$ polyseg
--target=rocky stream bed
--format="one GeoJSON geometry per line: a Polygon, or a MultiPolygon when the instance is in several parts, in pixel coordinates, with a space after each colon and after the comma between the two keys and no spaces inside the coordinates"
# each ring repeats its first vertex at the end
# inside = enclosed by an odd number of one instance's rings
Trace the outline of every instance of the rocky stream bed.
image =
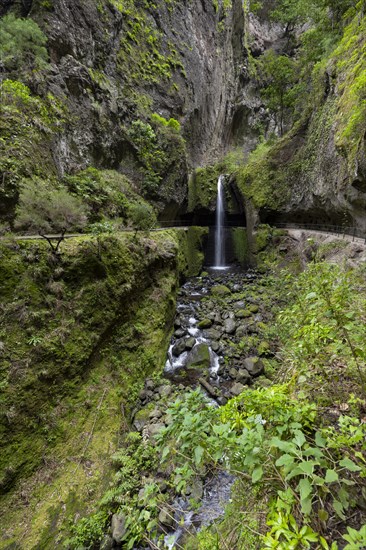
{"type": "MultiPolygon", "coordinates": [[[[164,372],[164,382],[147,379],[139,397],[139,402],[133,414],[133,427],[142,434],[143,438],[152,442],[158,433],[169,424],[168,407],[180,394],[189,388],[200,387],[214,407],[223,405],[232,397],[239,395],[252,384],[265,386],[271,383],[265,376],[265,361],[275,352],[262,336],[265,329],[272,316],[267,301],[263,299],[265,280],[254,270],[242,271],[206,271],[199,277],[189,279],[183,286],[178,295],[174,327],[164,372]]],[[[223,471],[197,479],[186,490],[184,496],[171,494],[168,505],[160,511],[159,518],[161,530],[165,535],[165,547],[171,550],[184,535],[212,522],[223,514],[225,505],[229,500],[234,477],[223,471]],[[189,503],[193,499],[201,504],[198,510],[191,509],[189,503]]],[[[115,515],[112,522],[112,537],[117,547],[121,539],[121,523],[115,515]]],[[[159,484],[161,492],[168,491],[164,470],[152,473],[153,480],[159,484]]]]}

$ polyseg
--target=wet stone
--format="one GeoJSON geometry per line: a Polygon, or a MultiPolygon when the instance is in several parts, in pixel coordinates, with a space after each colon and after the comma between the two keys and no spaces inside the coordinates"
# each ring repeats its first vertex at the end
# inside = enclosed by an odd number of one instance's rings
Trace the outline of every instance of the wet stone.
{"type": "Polygon", "coordinates": [[[237,382],[231,387],[230,391],[233,396],[237,396],[241,394],[246,388],[247,387],[242,384],[243,383],[237,382]]]}
{"type": "Polygon", "coordinates": [[[229,318],[225,320],[224,325],[224,329],[227,334],[232,334],[234,333],[236,329],[236,325],[235,321],[231,318],[229,318]]]}
{"type": "Polygon", "coordinates": [[[194,346],[196,342],[195,338],[193,337],[191,337],[185,340],[185,349],[187,350],[191,350],[194,346]]]}
{"type": "Polygon", "coordinates": [[[121,543],[123,538],[126,533],[126,528],[125,526],[126,522],[126,518],[124,514],[120,513],[118,514],[113,514],[111,524],[112,537],[114,541],[118,544],[121,543]]]}
{"type": "Polygon", "coordinates": [[[199,329],[203,329],[210,328],[212,325],[212,320],[205,318],[197,324],[197,326],[199,329]]]}
{"type": "Polygon", "coordinates": [[[186,341],[182,338],[175,343],[172,349],[172,354],[177,357],[183,353],[185,351],[186,347],[186,341]]]}
{"type": "Polygon", "coordinates": [[[263,373],[264,369],[264,366],[262,362],[259,357],[249,357],[244,360],[244,366],[251,376],[254,377],[258,376],[263,373]]]}
{"type": "Polygon", "coordinates": [[[174,332],[174,336],[178,338],[180,338],[184,336],[186,332],[184,329],[180,328],[178,329],[174,332]]]}
{"type": "Polygon", "coordinates": [[[210,368],[210,356],[209,349],[208,345],[204,343],[200,343],[194,347],[191,351],[188,356],[187,363],[187,368],[199,368],[197,369],[206,368],[210,368]]]}
{"type": "Polygon", "coordinates": [[[210,329],[205,330],[204,334],[206,338],[207,338],[211,340],[219,340],[221,336],[221,332],[218,330],[214,328],[210,328],[210,329]]]}

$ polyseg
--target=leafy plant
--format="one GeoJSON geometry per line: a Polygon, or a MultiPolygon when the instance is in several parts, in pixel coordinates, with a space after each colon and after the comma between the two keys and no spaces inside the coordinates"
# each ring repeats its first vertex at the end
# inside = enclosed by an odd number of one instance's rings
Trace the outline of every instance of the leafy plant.
{"type": "Polygon", "coordinates": [[[16,18],[13,14],[9,14],[0,19],[0,58],[5,67],[9,71],[40,68],[45,66],[48,59],[48,55],[46,47],[47,38],[36,22],[31,19],[16,18]]]}

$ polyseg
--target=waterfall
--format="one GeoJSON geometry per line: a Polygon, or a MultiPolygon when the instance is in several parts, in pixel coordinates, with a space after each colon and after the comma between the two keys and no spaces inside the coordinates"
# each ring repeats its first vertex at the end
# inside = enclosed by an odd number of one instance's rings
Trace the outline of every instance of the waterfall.
{"type": "Polygon", "coordinates": [[[215,269],[225,269],[225,245],[224,222],[224,191],[223,186],[224,176],[220,175],[218,179],[217,195],[216,214],[215,239],[215,269]]]}

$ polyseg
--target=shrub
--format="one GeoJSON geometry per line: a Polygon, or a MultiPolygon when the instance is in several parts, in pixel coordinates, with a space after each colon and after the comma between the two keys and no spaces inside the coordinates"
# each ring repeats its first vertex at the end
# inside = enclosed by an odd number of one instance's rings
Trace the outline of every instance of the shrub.
{"type": "Polygon", "coordinates": [[[23,68],[28,69],[40,68],[45,65],[48,59],[48,55],[45,46],[47,39],[37,23],[31,19],[17,18],[11,14],[3,17],[0,21],[0,58],[6,69],[10,71],[23,68]]]}
{"type": "Polygon", "coordinates": [[[22,189],[20,193],[19,204],[16,210],[16,220],[15,224],[16,228],[31,232],[43,233],[53,231],[58,232],[72,230],[80,230],[86,225],[87,219],[87,208],[80,199],[69,194],[65,188],[48,190],[41,182],[29,181],[22,189]]]}

